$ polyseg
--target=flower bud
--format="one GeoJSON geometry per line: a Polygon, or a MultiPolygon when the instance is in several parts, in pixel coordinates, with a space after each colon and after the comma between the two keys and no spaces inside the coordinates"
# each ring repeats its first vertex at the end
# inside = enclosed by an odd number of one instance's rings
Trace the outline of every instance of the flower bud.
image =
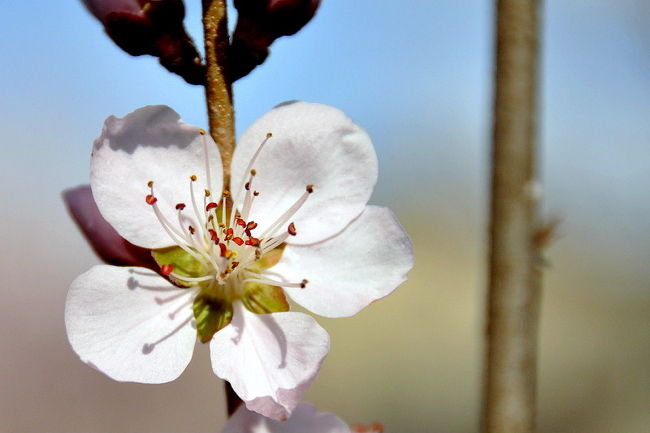
{"type": "Polygon", "coordinates": [[[205,79],[205,70],[196,47],[184,28],[183,21],[185,13],[184,5],[182,0],[82,0],[88,9],[104,26],[106,32],[117,45],[129,54],[136,56],[147,54],[159,57],[160,64],[171,72],[179,75],[192,84],[202,84],[205,79]]]}
{"type": "Polygon", "coordinates": [[[232,81],[245,76],[257,66],[263,63],[269,53],[268,48],[276,38],[295,34],[314,17],[321,0],[235,0],[234,4],[239,13],[236,27],[233,34],[230,54],[231,72],[232,81]]]}

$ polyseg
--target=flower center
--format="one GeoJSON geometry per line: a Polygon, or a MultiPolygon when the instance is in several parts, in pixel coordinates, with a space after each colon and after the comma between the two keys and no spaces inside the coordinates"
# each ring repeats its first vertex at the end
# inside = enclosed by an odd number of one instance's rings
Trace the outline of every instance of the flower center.
{"type": "MultiPolygon", "coordinates": [[[[195,188],[197,176],[191,175],[189,181],[191,202],[189,211],[185,202],[174,205],[178,220],[173,223],[166,218],[160,210],[154,188],[154,181],[148,181],[149,192],[144,199],[151,206],[158,220],[175,245],[200,264],[200,271],[189,274],[176,269],[173,263],[161,265],[160,272],[183,286],[199,285],[206,295],[212,294],[219,298],[229,300],[240,299],[246,283],[257,283],[283,287],[306,287],[307,280],[296,282],[285,281],[268,269],[276,263],[287,239],[297,234],[297,229],[291,218],[302,206],[314,190],[313,185],[307,185],[303,194],[274,222],[261,233],[256,232],[258,224],[249,218],[259,192],[252,188],[257,172],[254,166],[256,159],[273,134],[269,133],[260,145],[249,162],[243,184],[244,199],[241,210],[235,209],[228,190],[224,190],[216,201],[212,191],[205,189],[200,197],[195,188]],[[193,219],[187,216],[185,212],[193,212],[193,219]]],[[[201,130],[206,159],[206,182],[210,186],[210,168],[207,161],[207,143],[205,131],[201,130]]]]}

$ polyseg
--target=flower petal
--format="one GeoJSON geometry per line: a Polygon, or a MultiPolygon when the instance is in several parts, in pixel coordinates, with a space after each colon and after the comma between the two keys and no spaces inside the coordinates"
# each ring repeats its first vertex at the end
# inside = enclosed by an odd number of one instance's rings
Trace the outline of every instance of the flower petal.
{"type": "Polygon", "coordinates": [[[328,317],[343,317],[355,314],[372,302],[389,294],[407,278],[407,272],[413,267],[414,257],[411,242],[392,212],[388,208],[376,206],[367,206],[363,213],[338,235],[322,242],[306,246],[287,245],[279,263],[270,270],[289,281],[309,280],[305,288],[284,288],[290,297],[299,304],[317,314],[328,317]]]}
{"type": "Polygon", "coordinates": [[[371,194],[377,179],[377,158],[369,136],[340,110],[326,105],[304,102],[294,102],[275,107],[244,132],[235,151],[232,164],[233,194],[240,210],[244,184],[248,179],[247,169],[249,162],[268,133],[273,134],[260,153],[253,167],[257,172],[252,188],[261,193],[255,199],[249,219],[255,220],[259,225],[258,232],[262,232],[297,201],[305,191],[306,185],[314,185],[314,191],[292,219],[298,230],[298,235],[290,240],[294,243],[306,244],[322,240],[340,231],[362,211],[371,194]]]}
{"type": "Polygon", "coordinates": [[[222,433],[351,433],[348,425],[335,415],[331,413],[322,412],[324,413],[317,412],[315,407],[308,403],[300,403],[291,416],[286,422],[281,422],[269,419],[255,412],[249,411],[243,404],[227,422],[222,433]]]}
{"type": "Polygon", "coordinates": [[[151,255],[151,251],[137,246],[130,243],[120,236],[115,230],[102,216],[95,202],[89,185],[82,185],[75,188],[68,189],[63,192],[63,197],[69,212],[86,239],[98,256],[106,263],[118,266],[132,265],[145,267],[155,270],[159,268],[151,255]]]}
{"type": "Polygon", "coordinates": [[[176,203],[186,203],[189,209],[183,214],[193,218],[189,184],[189,177],[194,174],[199,177],[195,185],[199,210],[203,209],[203,190],[207,188],[220,196],[222,188],[222,163],[216,146],[209,135],[200,135],[198,128],[180,121],[179,115],[168,106],[145,106],[120,119],[112,116],[106,120],[101,136],[95,140],[91,164],[91,184],[93,195],[103,216],[117,231],[120,235],[132,243],[149,249],[166,247],[174,244],[157,219],[151,206],[145,202],[145,196],[150,193],[146,183],[152,180],[158,205],[163,215],[175,225],[177,220],[176,203]],[[210,183],[207,179],[206,159],[209,163],[210,183]]]}
{"type": "Polygon", "coordinates": [[[174,380],[183,372],[191,359],[197,331],[191,326],[192,312],[191,308],[192,292],[188,289],[180,289],[174,286],[155,273],[144,268],[125,268],[103,265],[94,267],[74,280],[68,292],[65,311],[65,320],[68,337],[72,347],[83,361],[115,380],[145,383],[162,383],[174,380]]]}
{"type": "Polygon", "coordinates": [[[329,337],[326,331],[311,317],[305,314],[290,312],[267,314],[255,314],[248,311],[240,302],[235,302],[232,322],[213,337],[210,347],[213,370],[220,377],[230,382],[236,393],[245,401],[248,409],[280,421],[288,418],[315,377],[329,349],[329,337]]]}

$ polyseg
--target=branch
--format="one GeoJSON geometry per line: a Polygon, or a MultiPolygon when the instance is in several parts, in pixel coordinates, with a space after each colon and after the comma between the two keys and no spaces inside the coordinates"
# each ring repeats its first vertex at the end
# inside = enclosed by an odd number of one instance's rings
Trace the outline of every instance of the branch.
{"type": "Polygon", "coordinates": [[[538,0],[498,0],[494,118],[492,158],[492,190],[490,224],[489,292],[488,296],[486,369],[483,400],[483,433],[531,433],[535,430],[537,336],[541,280],[539,247],[535,242],[538,226],[538,181],[536,177],[536,130],[538,39],[538,0]]]}
{"type": "Polygon", "coordinates": [[[211,135],[219,147],[224,167],[224,186],[228,188],[230,177],[230,165],[235,145],[234,118],[231,83],[228,79],[228,64],[229,38],[227,20],[227,10],[225,0],[203,0],[203,18],[206,66],[207,67],[205,88],[210,131],[211,135]]]}

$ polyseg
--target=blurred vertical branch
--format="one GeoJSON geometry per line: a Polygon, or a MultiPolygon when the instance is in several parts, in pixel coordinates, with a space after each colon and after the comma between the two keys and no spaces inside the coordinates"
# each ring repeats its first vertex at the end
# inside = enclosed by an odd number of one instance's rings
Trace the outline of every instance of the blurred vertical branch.
{"type": "MultiPolygon", "coordinates": [[[[224,171],[224,188],[229,188],[230,174],[230,166],[235,145],[234,114],[232,92],[232,84],[229,79],[228,53],[230,49],[227,15],[227,8],[225,0],[202,0],[206,69],[206,76],[205,89],[210,132],[219,149],[223,163],[224,171]]],[[[242,402],[228,382],[224,382],[228,417],[233,414],[242,402]]]]}
{"type": "Polygon", "coordinates": [[[206,82],[205,86],[207,107],[211,135],[217,144],[223,161],[224,173],[224,186],[228,188],[230,176],[230,163],[235,145],[234,114],[231,83],[229,79],[229,67],[228,63],[229,41],[227,14],[227,8],[225,0],[202,0],[206,68],[206,82]]]}
{"type": "Polygon", "coordinates": [[[483,400],[483,432],[488,433],[529,433],[535,430],[537,337],[541,279],[539,249],[534,240],[538,229],[538,181],[536,177],[536,157],[537,77],[539,35],[538,28],[538,0],[497,0],[496,39],[496,60],[492,164],[489,261],[489,286],[488,290],[486,367],[483,400]]]}

